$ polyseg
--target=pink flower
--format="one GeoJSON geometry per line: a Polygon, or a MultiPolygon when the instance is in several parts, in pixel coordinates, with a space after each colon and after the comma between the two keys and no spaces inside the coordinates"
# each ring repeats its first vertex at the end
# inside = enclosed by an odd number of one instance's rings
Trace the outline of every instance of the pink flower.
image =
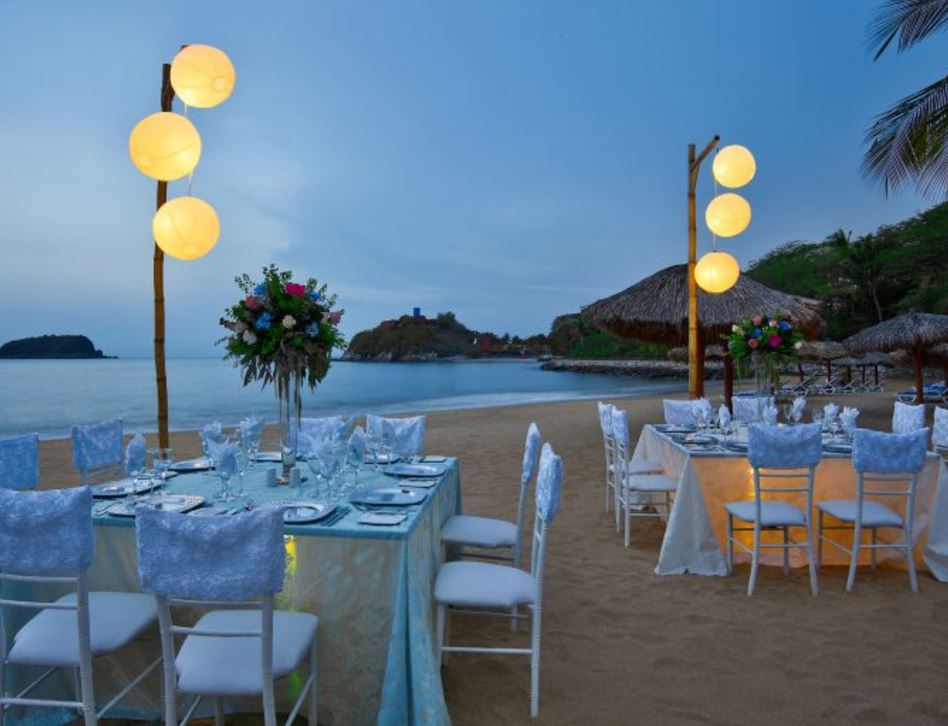
{"type": "Polygon", "coordinates": [[[329,322],[333,325],[338,325],[340,322],[344,311],[332,311],[329,315],[329,322]]]}
{"type": "Polygon", "coordinates": [[[780,347],[782,340],[779,335],[774,335],[769,338],[768,343],[771,347],[776,348],[780,347]]]}
{"type": "Polygon", "coordinates": [[[248,296],[244,302],[246,308],[250,310],[255,310],[260,307],[260,303],[259,299],[254,296],[248,296]]]}
{"type": "Polygon", "coordinates": [[[758,339],[754,338],[752,338],[748,340],[748,347],[752,349],[756,349],[758,346],[758,339]]]}
{"type": "Polygon", "coordinates": [[[306,293],[306,286],[302,284],[294,283],[291,282],[284,285],[284,291],[291,296],[300,297],[304,296],[306,293]]]}
{"type": "Polygon", "coordinates": [[[774,319],[773,319],[769,321],[769,325],[772,327],[777,327],[778,325],[778,321],[774,319]]]}
{"type": "Polygon", "coordinates": [[[762,322],[762,317],[759,315],[757,315],[753,317],[752,321],[754,325],[758,327],[760,326],[762,322]]]}

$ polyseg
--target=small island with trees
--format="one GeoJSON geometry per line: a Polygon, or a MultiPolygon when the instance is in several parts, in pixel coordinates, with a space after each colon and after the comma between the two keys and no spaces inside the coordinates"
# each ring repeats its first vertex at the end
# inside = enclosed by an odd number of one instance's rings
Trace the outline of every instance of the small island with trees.
{"type": "Polygon", "coordinates": [[[101,350],[96,348],[90,339],[83,335],[44,335],[9,341],[0,346],[0,359],[103,359],[112,357],[104,354],[101,350]]]}

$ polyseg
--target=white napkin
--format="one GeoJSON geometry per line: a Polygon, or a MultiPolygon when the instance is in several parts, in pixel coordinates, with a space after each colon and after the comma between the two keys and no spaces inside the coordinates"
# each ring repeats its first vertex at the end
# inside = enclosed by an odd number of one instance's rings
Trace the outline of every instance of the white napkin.
{"type": "Polygon", "coordinates": [[[805,397],[796,397],[792,403],[791,411],[793,416],[798,417],[802,417],[807,402],[805,397]]]}
{"type": "Polygon", "coordinates": [[[238,425],[240,432],[242,442],[259,444],[263,431],[264,419],[248,417],[242,420],[238,425]]]}
{"type": "Polygon", "coordinates": [[[836,417],[839,412],[839,406],[834,403],[828,403],[823,407],[824,415],[825,419],[829,420],[836,417]]]}
{"type": "Polygon", "coordinates": [[[203,439],[207,442],[221,442],[224,438],[222,425],[220,421],[215,421],[212,423],[204,426],[201,431],[203,439]]]}
{"type": "Polygon", "coordinates": [[[694,406],[695,413],[706,421],[710,421],[713,416],[713,406],[706,398],[702,398],[695,401],[694,406]]]}
{"type": "Polygon", "coordinates": [[[858,408],[846,406],[844,407],[840,416],[841,423],[843,428],[848,431],[856,428],[856,420],[860,412],[858,408]]]}
{"type": "Polygon", "coordinates": [[[235,473],[237,466],[237,458],[238,448],[236,444],[226,440],[222,442],[209,442],[209,446],[211,450],[216,469],[219,474],[227,477],[231,476],[235,473]]]}
{"type": "Polygon", "coordinates": [[[725,430],[729,429],[731,422],[731,413],[726,404],[722,404],[718,411],[718,421],[720,428],[725,430]]]}
{"type": "Polygon", "coordinates": [[[772,405],[767,405],[763,410],[762,414],[764,423],[768,425],[775,425],[777,422],[778,410],[776,406],[772,405]]]}
{"type": "Polygon", "coordinates": [[[140,432],[132,438],[127,447],[125,453],[125,460],[127,473],[137,472],[143,470],[146,464],[147,448],[146,440],[140,432]]]}

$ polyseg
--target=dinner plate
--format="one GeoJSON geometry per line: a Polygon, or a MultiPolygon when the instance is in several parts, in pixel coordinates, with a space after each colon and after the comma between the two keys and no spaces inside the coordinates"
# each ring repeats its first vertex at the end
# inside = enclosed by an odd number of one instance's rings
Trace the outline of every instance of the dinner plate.
{"type": "Polygon", "coordinates": [[[659,427],[659,430],[665,433],[673,434],[687,434],[695,432],[695,427],[668,425],[659,427]]]}
{"type": "Polygon", "coordinates": [[[443,456],[438,456],[431,455],[422,457],[422,463],[447,463],[447,457],[443,456]]]}
{"type": "Polygon", "coordinates": [[[725,449],[737,452],[747,452],[748,448],[748,443],[741,441],[724,441],[722,445],[725,449]]]}
{"type": "Polygon", "coordinates": [[[436,477],[443,475],[446,469],[445,465],[419,463],[421,464],[397,464],[387,467],[383,472],[389,476],[417,478],[436,477]]]}
{"type": "Polygon", "coordinates": [[[204,502],[204,497],[192,495],[158,494],[142,500],[121,502],[108,509],[106,513],[111,515],[125,517],[134,517],[138,508],[145,508],[158,509],[169,512],[184,513],[200,507],[204,502]]]}
{"type": "Polygon", "coordinates": [[[119,498],[134,494],[142,494],[147,493],[160,486],[160,482],[149,480],[136,481],[131,479],[126,479],[116,482],[112,482],[92,487],[92,494],[94,498],[119,498]]]}
{"type": "Polygon", "coordinates": [[[838,443],[825,443],[822,448],[825,452],[833,453],[852,454],[852,447],[850,444],[838,443]]]}
{"type": "Polygon", "coordinates": [[[335,510],[335,506],[330,504],[311,500],[279,501],[279,505],[283,510],[283,514],[284,522],[288,524],[298,524],[315,522],[325,518],[335,510]]]}
{"type": "Polygon", "coordinates": [[[703,445],[714,444],[718,443],[718,439],[710,435],[694,434],[689,436],[685,436],[685,442],[689,444],[703,445]]]}
{"type": "Polygon", "coordinates": [[[363,461],[368,464],[391,464],[397,462],[400,457],[394,454],[380,454],[374,455],[366,454],[363,461]]]}
{"type": "Polygon", "coordinates": [[[434,478],[402,478],[399,485],[410,488],[428,489],[437,486],[438,480],[434,478]]]}
{"type": "Polygon", "coordinates": [[[210,461],[206,456],[202,456],[189,460],[176,462],[170,467],[170,471],[182,473],[208,471],[211,467],[210,461]]]}
{"type": "Polygon", "coordinates": [[[359,518],[358,523],[379,526],[394,526],[400,524],[407,518],[407,514],[403,513],[375,512],[367,512],[359,518]]]}
{"type": "Polygon", "coordinates": [[[426,492],[406,487],[390,486],[367,489],[353,493],[350,497],[351,503],[375,506],[407,506],[422,503],[426,497],[426,492]]]}
{"type": "Polygon", "coordinates": [[[263,452],[258,452],[254,457],[254,462],[261,462],[278,463],[282,462],[282,457],[280,451],[265,451],[263,452]]]}

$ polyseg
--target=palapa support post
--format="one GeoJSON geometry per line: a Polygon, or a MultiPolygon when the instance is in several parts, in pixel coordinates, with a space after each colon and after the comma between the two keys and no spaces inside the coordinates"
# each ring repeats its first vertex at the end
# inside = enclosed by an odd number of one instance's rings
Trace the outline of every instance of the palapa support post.
{"type": "Polygon", "coordinates": [[[733,360],[729,352],[726,352],[724,356],[724,392],[725,404],[729,410],[733,413],[733,395],[734,371],[733,360]]]}
{"type": "Polygon", "coordinates": [[[689,366],[689,397],[693,399],[702,397],[704,393],[703,389],[704,375],[703,356],[699,354],[699,332],[697,286],[695,275],[697,251],[696,194],[697,179],[701,164],[719,142],[720,136],[716,134],[700,154],[696,155],[696,148],[694,143],[688,144],[688,269],[688,344],[689,366]]]}
{"type": "MultiPolygon", "coordinates": [[[[157,393],[159,447],[169,448],[168,413],[168,395],[165,353],[165,321],[163,279],[163,269],[164,253],[155,241],[153,263],[154,311],[154,353],[157,393]]],[[[162,78],[160,104],[162,112],[171,112],[174,96],[174,92],[170,79],[171,64],[162,65],[162,78]]],[[[157,181],[156,212],[167,200],[167,181],[157,181]]]]}
{"type": "Polygon", "coordinates": [[[924,395],[923,368],[922,354],[921,345],[916,345],[913,349],[913,355],[915,370],[915,380],[917,399],[916,404],[924,404],[925,400],[924,395]]]}

